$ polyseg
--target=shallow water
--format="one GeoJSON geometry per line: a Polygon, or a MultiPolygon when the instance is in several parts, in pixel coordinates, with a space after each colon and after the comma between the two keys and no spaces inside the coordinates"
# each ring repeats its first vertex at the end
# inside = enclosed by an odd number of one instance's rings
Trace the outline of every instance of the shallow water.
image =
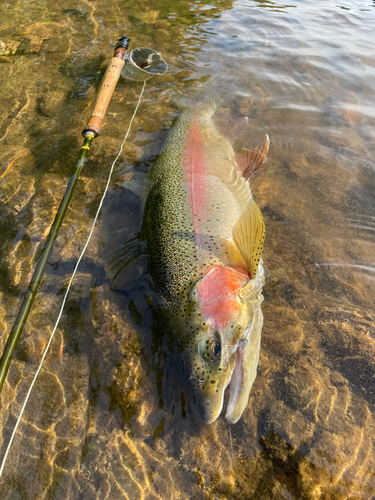
{"type": "MultiPolygon", "coordinates": [[[[132,37],[132,47],[147,46],[160,50],[170,66],[167,75],[149,82],[90,246],[85,256],[43,370],[29,402],[0,483],[0,497],[6,499],[157,499],[372,499],[375,494],[375,378],[374,284],[375,276],[375,187],[374,149],[375,85],[374,73],[375,5],[371,2],[253,1],[179,2],[65,1],[61,2],[19,0],[0,4],[0,297],[0,328],[2,344],[11,328],[41,243],[46,235],[75,162],[96,87],[119,35],[132,37]],[[265,286],[264,325],[258,373],[244,417],[230,431],[223,416],[210,426],[199,423],[181,393],[173,366],[166,364],[164,346],[152,329],[155,298],[141,257],[114,284],[108,263],[139,230],[141,213],[138,196],[123,187],[129,173],[149,170],[172,120],[179,112],[174,102],[180,98],[189,99],[201,88],[220,84],[229,95],[220,112],[233,116],[246,116],[255,139],[268,132],[271,142],[268,161],[253,178],[252,190],[265,218],[267,233],[263,258],[269,275],[265,286]]],[[[44,280],[1,395],[2,456],[24,397],[56,318],[66,284],[85,241],[112,162],[117,153],[140,93],[141,85],[122,81],[117,88],[100,137],[96,140],[49,263],[44,280]]]]}

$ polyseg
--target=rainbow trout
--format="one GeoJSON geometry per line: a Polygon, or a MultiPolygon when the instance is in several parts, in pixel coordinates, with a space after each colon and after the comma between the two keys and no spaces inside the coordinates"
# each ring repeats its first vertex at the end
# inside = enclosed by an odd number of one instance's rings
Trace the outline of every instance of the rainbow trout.
{"type": "Polygon", "coordinates": [[[251,388],[256,375],[263,319],[261,308],[264,275],[261,256],[265,232],[262,215],[251,194],[249,179],[265,160],[269,145],[268,135],[257,149],[239,151],[236,155],[230,143],[217,131],[211,119],[215,109],[205,104],[199,104],[190,112],[184,114],[170,131],[161,153],[148,174],[145,192],[145,208],[141,233],[147,245],[149,270],[155,286],[161,298],[162,306],[168,313],[171,332],[176,349],[181,355],[184,374],[197,412],[206,423],[212,423],[221,413],[225,390],[230,383],[230,396],[225,418],[232,424],[238,421],[247,405],[251,388]]]}

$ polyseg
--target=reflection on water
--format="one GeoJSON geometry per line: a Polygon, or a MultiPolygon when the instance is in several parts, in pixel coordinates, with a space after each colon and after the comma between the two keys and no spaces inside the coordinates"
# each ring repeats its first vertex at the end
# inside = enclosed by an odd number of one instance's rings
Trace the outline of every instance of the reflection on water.
{"type": "MultiPolygon", "coordinates": [[[[124,34],[133,39],[132,47],[145,46],[160,50],[170,66],[168,74],[149,83],[93,239],[76,280],[43,371],[32,394],[0,484],[1,499],[111,498],[346,499],[371,499],[375,495],[374,430],[374,264],[375,258],[374,81],[373,30],[375,15],[373,2],[350,2],[212,1],[209,5],[195,1],[90,2],[65,0],[61,3],[21,1],[17,3],[3,2],[0,7],[0,246],[0,326],[2,346],[11,327],[37,255],[74,164],[90,104],[116,39],[124,34]],[[228,97],[219,111],[230,116],[246,116],[255,139],[267,132],[272,140],[268,160],[253,180],[253,192],[266,220],[267,234],[264,256],[269,275],[265,286],[264,323],[260,364],[247,409],[239,422],[231,428],[233,453],[228,428],[223,416],[210,426],[199,423],[181,391],[174,361],[168,354],[161,336],[152,330],[155,298],[141,257],[113,282],[108,263],[140,229],[140,199],[124,187],[130,173],[146,173],[160,147],[169,124],[179,111],[174,102],[191,97],[201,87],[221,84],[228,97]]],[[[109,170],[126,130],[140,91],[138,83],[120,82],[111,104],[101,136],[97,139],[76,192],[2,394],[1,429],[3,453],[24,397],[54,322],[65,287],[86,237],[109,170]]]]}

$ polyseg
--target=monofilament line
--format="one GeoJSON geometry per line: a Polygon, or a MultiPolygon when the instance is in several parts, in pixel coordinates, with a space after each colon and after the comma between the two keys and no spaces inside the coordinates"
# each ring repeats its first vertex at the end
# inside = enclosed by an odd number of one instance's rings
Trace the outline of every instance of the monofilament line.
{"type": "Polygon", "coordinates": [[[86,242],[76,264],[64,295],[61,307],[54,327],[44,351],[38,368],[31,383],[22,406],[3,458],[0,469],[0,477],[1,477],[6,461],[8,455],[16,433],[24,412],[27,403],[34,385],[41,370],[44,361],[52,341],[62,315],[66,300],[79,265],[82,259],[90,241],[102,206],[109,187],[115,164],[123,151],[123,147],[129,134],[133,120],[138,110],[145,87],[146,81],[144,81],[143,87],[139,97],[137,105],[130,121],[129,126],[122,143],[118,154],[112,164],[106,185],[95,216],[86,242]]]}
{"type": "Polygon", "coordinates": [[[231,465],[233,468],[234,464],[234,456],[233,447],[231,431],[230,423],[228,422],[229,435],[230,439],[231,453],[231,465]]]}

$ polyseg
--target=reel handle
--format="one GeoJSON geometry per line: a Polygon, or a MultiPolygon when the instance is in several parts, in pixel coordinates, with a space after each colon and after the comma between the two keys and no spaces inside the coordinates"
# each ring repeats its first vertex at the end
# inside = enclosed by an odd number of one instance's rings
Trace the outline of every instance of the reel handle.
{"type": "Polygon", "coordinates": [[[123,36],[119,40],[116,46],[113,58],[109,62],[100,87],[88,124],[82,132],[83,137],[89,134],[93,134],[95,138],[100,134],[101,126],[109,104],[125,63],[124,58],[130,42],[130,38],[123,36]]]}

